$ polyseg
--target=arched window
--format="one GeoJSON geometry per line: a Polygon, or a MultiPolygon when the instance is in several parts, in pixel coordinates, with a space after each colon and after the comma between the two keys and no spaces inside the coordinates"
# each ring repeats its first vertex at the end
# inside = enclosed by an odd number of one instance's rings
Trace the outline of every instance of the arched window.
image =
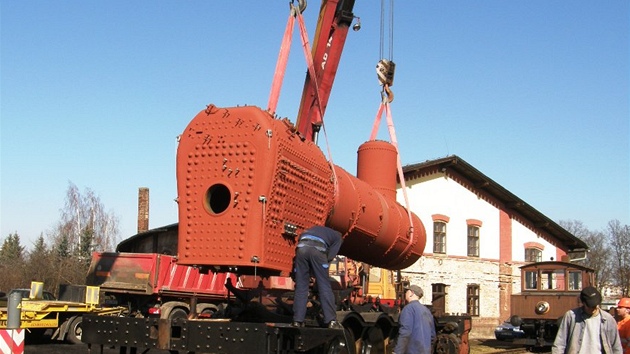
{"type": "Polygon", "coordinates": [[[479,241],[480,235],[478,226],[470,225],[468,227],[468,256],[473,257],[479,257],[479,241]]]}
{"type": "Polygon", "coordinates": [[[538,262],[542,261],[542,250],[537,248],[531,247],[533,248],[526,248],[525,251],[525,261],[528,262],[538,262]]]}
{"type": "Polygon", "coordinates": [[[434,230],[433,235],[433,252],[435,253],[446,254],[446,222],[440,221],[434,221],[433,230],[434,230]]]}
{"type": "Polygon", "coordinates": [[[526,242],[524,245],[524,252],[525,250],[524,259],[527,262],[538,262],[542,261],[542,252],[544,249],[544,245],[537,242],[526,242]]]}
{"type": "Polygon", "coordinates": [[[478,220],[472,219],[468,219],[467,222],[468,227],[467,228],[467,233],[468,255],[470,257],[479,257],[480,253],[480,229],[482,222],[478,220]]]}
{"type": "Polygon", "coordinates": [[[446,240],[447,224],[450,219],[448,216],[441,214],[432,214],[433,226],[433,252],[439,254],[446,254],[446,240]]]}

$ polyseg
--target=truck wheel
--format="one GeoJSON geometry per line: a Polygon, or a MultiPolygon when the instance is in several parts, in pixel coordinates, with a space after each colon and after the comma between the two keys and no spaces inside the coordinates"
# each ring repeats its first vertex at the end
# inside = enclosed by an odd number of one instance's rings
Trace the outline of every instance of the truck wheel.
{"type": "Polygon", "coordinates": [[[200,314],[199,315],[200,318],[212,318],[217,311],[215,310],[217,309],[207,308],[203,310],[202,310],[200,314]]]}
{"type": "Polygon", "coordinates": [[[173,321],[177,319],[186,319],[188,318],[188,314],[187,311],[181,308],[175,308],[173,309],[172,309],[168,317],[170,321],[173,321]]]}
{"type": "Polygon", "coordinates": [[[355,345],[355,339],[352,331],[345,329],[344,332],[344,336],[337,337],[330,342],[328,347],[327,354],[355,354],[356,350],[355,345]]]}
{"type": "Polygon", "coordinates": [[[439,353],[459,353],[460,351],[459,345],[459,341],[458,337],[454,334],[438,334],[435,343],[434,352],[439,353]]]}
{"type": "Polygon", "coordinates": [[[73,344],[81,344],[82,330],[82,316],[77,316],[72,318],[69,326],[66,338],[67,341],[73,344]]]}
{"type": "Polygon", "coordinates": [[[384,353],[385,349],[384,338],[382,331],[376,327],[371,327],[361,342],[361,354],[367,354],[384,353]]]}

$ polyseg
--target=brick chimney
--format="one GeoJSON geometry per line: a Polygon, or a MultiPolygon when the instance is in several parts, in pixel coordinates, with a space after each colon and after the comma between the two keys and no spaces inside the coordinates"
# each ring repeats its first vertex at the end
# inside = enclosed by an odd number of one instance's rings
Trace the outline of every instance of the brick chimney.
{"type": "Polygon", "coordinates": [[[137,232],[140,233],[148,231],[149,227],[149,188],[141,187],[138,193],[138,213],[137,228],[137,232]]]}

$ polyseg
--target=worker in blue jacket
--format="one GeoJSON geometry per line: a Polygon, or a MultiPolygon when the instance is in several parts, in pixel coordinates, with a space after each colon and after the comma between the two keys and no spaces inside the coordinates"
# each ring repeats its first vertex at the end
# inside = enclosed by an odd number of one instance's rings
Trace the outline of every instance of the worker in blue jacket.
{"type": "Polygon", "coordinates": [[[328,328],[343,328],[336,320],[336,305],[329,278],[329,264],[336,256],[343,241],[341,233],[325,226],[315,226],[303,231],[298,240],[296,250],[294,266],[295,289],[293,309],[294,313],[292,327],[303,327],[307,307],[310,278],[311,273],[315,277],[322,309],[324,322],[328,328]]]}
{"type": "Polygon", "coordinates": [[[396,354],[432,354],[432,344],[436,337],[435,325],[433,316],[428,308],[418,302],[423,295],[423,291],[418,285],[412,285],[405,289],[405,299],[407,303],[403,308],[399,317],[399,330],[397,342],[394,352],[396,354]]]}

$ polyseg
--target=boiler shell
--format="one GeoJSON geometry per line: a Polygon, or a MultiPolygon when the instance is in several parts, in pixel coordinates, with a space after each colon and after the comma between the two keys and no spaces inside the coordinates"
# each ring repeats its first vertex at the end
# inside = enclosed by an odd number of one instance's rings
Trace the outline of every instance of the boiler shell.
{"type": "Polygon", "coordinates": [[[288,275],[291,270],[297,234],[312,225],[326,225],[338,230],[344,235],[344,243],[340,253],[356,260],[391,269],[401,269],[414,263],[421,255],[424,249],[426,238],[422,224],[416,216],[412,217],[413,233],[409,233],[410,225],[406,210],[394,200],[340,168],[329,163],[317,145],[300,138],[291,122],[285,119],[276,119],[267,112],[253,106],[222,108],[210,105],[192,120],[180,137],[177,155],[177,176],[179,223],[178,248],[179,263],[183,264],[235,269],[245,272],[288,275]]]}

